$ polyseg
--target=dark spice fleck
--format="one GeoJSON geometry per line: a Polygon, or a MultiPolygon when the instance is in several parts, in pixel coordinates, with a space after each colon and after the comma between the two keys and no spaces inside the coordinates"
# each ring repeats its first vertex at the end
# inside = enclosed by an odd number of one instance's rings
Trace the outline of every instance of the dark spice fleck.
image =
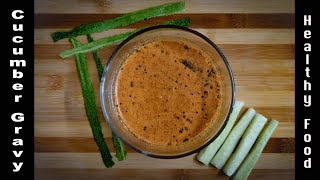
{"type": "Polygon", "coordinates": [[[188,142],[189,139],[187,138],[182,141],[184,142],[188,142]]]}
{"type": "Polygon", "coordinates": [[[191,124],[193,122],[188,118],[185,120],[191,124]]]}
{"type": "Polygon", "coordinates": [[[179,133],[183,133],[184,129],[183,128],[179,130],[179,133]]]}
{"type": "Polygon", "coordinates": [[[146,131],[147,127],[145,125],[144,127],[144,131],[146,131]]]}
{"type": "Polygon", "coordinates": [[[186,66],[184,67],[186,67],[193,70],[193,65],[188,61],[184,59],[180,62],[184,65],[186,66]]]}
{"type": "Polygon", "coordinates": [[[132,87],[134,87],[134,85],[132,81],[130,83],[131,88],[132,87]]]}
{"type": "Polygon", "coordinates": [[[188,50],[190,48],[186,45],[185,44],[184,49],[188,50]]]}

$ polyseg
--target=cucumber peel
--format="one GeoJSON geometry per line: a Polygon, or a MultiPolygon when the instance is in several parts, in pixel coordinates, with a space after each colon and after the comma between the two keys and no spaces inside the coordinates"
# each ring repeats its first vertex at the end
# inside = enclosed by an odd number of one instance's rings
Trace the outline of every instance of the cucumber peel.
{"type": "MultiPolygon", "coordinates": [[[[83,98],[86,111],[88,118],[93,134],[94,139],[98,147],[104,163],[106,167],[112,167],[114,164],[113,160],[107,145],[103,136],[102,129],[98,115],[98,111],[97,110],[94,91],[92,83],[90,79],[87,63],[87,60],[84,54],[76,54],[75,58],[77,69],[78,74],[82,90],[83,98]]],[[[72,37],[71,39],[69,39],[70,43],[75,47],[77,47],[81,45],[81,43],[72,37]]]]}
{"type": "MultiPolygon", "coordinates": [[[[126,158],[127,153],[121,140],[117,137],[113,131],[112,133],[112,137],[113,145],[116,151],[116,156],[119,161],[125,160],[126,158]]],[[[95,61],[96,66],[98,73],[99,80],[101,80],[101,79],[104,69],[101,62],[101,59],[99,58],[98,51],[93,51],[92,53],[94,61],[95,61]]],[[[90,34],[87,34],[87,38],[88,42],[94,42],[94,40],[90,34]]]]}
{"type": "Polygon", "coordinates": [[[74,28],[71,30],[67,31],[55,32],[51,34],[51,36],[54,42],[58,41],[65,38],[69,38],[76,37],[82,35],[91,34],[108,30],[118,27],[126,26],[133,23],[143,20],[155,17],[164,16],[170,15],[176,13],[183,11],[185,8],[185,3],[183,2],[174,2],[176,3],[171,3],[153,7],[148,8],[126,14],[119,17],[108,20],[93,23],[85,24],[79,26],[74,28]]]}
{"type": "MultiPolygon", "coordinates": [[[[109,45],[117,43],[122,41],[129,37],[133,34],[144,29],[143,27],[142,29],[138,29],[128,32],[111,36],[106,37],[93,41],[95,42],[90,42],[86,44],[79,46],[69,50],[62,51],[59,55],[62,58],[64,58],[72,56],[76,54],[83,53],[85,53],[98,50],[109,45]]],[[[168,25],[187,26],[191,23],[190,18],[184,18],[176,20],[166,22],[165,24],[168,25]]]]}

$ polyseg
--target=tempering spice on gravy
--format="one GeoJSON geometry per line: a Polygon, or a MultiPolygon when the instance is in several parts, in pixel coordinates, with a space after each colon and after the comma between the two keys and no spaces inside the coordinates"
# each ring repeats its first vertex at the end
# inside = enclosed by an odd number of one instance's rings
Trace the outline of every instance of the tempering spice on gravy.
{"type": "Polygon", "coordinates": [[[129,55],[122,66],[117,78],[115,99],[118,110],[119,116],[130,132],[140,139],[151,144],[174,147],[179,144],[188,142],[207,127],[212,122],[221,102],[221,98],[220,83],[221,79],[216,71],[215,66],[211,57],[197,48],[178,41],[170,40],[156,40],[143,45],[129,55]]]}

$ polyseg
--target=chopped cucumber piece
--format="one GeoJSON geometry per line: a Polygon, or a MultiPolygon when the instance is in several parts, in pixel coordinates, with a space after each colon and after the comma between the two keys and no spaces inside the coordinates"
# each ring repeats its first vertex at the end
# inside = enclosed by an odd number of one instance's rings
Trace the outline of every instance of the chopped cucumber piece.
{"type": "Polygon", "coordinates": [[[252,121],[244,133],[242,138],[239,144],[235,150],[235,151],[228,160],[226,164],[223,169],[224,173],[229,176],[233,175],[239,167],[242,162],[245,158],[252,147],[263,127],[267,121],[267,118],[266,118],[260,114],[257,113],[254,117],[252,121]]]}
{"type": "Polygon", "coordinates": [[[249,108],[241,118],[234,128],[233,128],[225,141],[222,146],[217,153],[213,158],[211,161],[211,165],[212,164],[219,169],[221,169],[229,158],[246,129],[254,116],[256,112],[253,108],[249,108]]]}
{"type": "Polygon", "coordinates": [[[223,143],[230,132],[244,104],[244,102],[238,101],[236,101],[233,108],[232,112],[230,116],[227,124],[219,136],[210,144],[199,152],[197,156],[197,159],[201,162],[206,165],[208,165],[211,160],[217,152],[223,143]]]}
{"type": "Polygon", "coordinates": [[[261,133],[258,138],[256,142],[250,152],[245,159],[238,170],[235,174],[233,178],[235,180],[243,180],[247,179],[255,165],[259,158],[264,148],[275,130],[279,123],[279,122],[275,120],[271,120],[266,126],[261,133]]]}

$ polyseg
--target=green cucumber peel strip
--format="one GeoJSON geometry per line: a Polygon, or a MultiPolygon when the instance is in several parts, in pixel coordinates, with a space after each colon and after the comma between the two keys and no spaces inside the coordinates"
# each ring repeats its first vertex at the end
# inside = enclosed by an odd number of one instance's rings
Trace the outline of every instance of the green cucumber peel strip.
{"type": "Polygon", "coordinates": [[[127,153],[122,142],[118,137],[118,136],[113,133],[115,132],[112,132],[112,138],[114,147],[116,151],[116,156],[119,161],[125,160],[126,158],[127,153]]]}
{"type": "MultiPolygon", "coordinates": [[[[87,65],[87,60],[84,54],[76,54],[75,58],[77,69],[78,74],[82,90],[82,91],[84,102],[85,107],[88,118],[93,134],[94,139],[98,147],[104,163],[106,167],[112,167],[114,164],[113,160],[107,145],[103,136],[102,129],[99,118],[98,117],[98,112],[97,110],[93,86],[91,81],[90,78],[87,65]]],[[[75,47],[77,47],[81,45],[81,43],[75,39],[71,38],[70,40],[69,38],[70,43],[75,47]]]]}
{"type": "Polygon", "coordinates": [[[258,160],[264,148],[271,137],[273,133],[277,127],[279,123],[279,122],[273,119],[266,125],[266,126],[262,131],[258,137],[257,140],[254,145],[250,152],[246,157],[235,174],[232,179],[237,180],[246,180],[249,176],[254,167],[258,160]]]}
{"type": "MultiPolygon", "coordinates": [[[[99,58],[98,51],[92,51],[92,53],[95,63],[98,73],[98,76],[101,81],[101,78],[104,70],[103,66],[101,62],[101,59],[99,58]]],[[[89,34],[86,35],[87,37],[88,42],[94,42],[94,41],[91,35],[89,34]]]]}
{"type": "Polygon", "coordinates": [[[244,114],[239,121],[233,128],[225,141],[222,146],[213,158],[210,163],[219,169],[221,169],[225,164],[231,155],[237,144],[256,113],[255,109],[249,108],[244,114]]]}
{"type": "Polygon", "coordinates": [[[231,176],[234,174],[241,164],[249,152],[255,142],[257,138],[264,126],[267,121],[267,118],[266,118],[260,114],[257,113],[254,117],[252,121],[244,133],[242,138],[239,144],[232,155],[231,156],[228,160],[223,169],[223,171],[226,175],[231,176]]]}
{"type": "Polygon", "coordinates": [[[171,15],[182,11],[185,9],[185,3],[183,2],[174,2],[176,3],[171,3],[153,7],[148,8],[137,11],[123,15],[119,17],[108,20],[92,23],[80,25],[81,26],[76,27],[69,31],[55,32],[51,34],[51,36],[54,42],[61,40],[61,39],[75,37],[82,35],[91,34],[108,30],[118,27],[126,26],[133,23],[143,20],[155,17],[171,15]]]}
{"type": "MultiPolygon", "coordinates": [[[[113,44],[120,42],[124,40],[133,34],[145,28],[143,28],[141,29],[134,30],[126,33],[119,34],[112,36],[105,37],[94,41],[74,48],[69,50],[62,51],[59,55],[62,58],[64,58],[72,56],[76,54],[83,53],[92,52],[107,46],[113,44]]],[[[165,24],[168,25],[187,26],[191,23],[190,18],[184,18],[176,20],[166,22],[165,24]]]]}
{"type": "Polygon", "coordinates": [[[204,164],[207,165],[209,164],[211,160],[217,152],[227,137],[235,123],[238,116],[241,110],[244,105],[244,102],[238,101],[236,101],[233,108],[232,112],[230,116],[227,124],[219,136],[210,144],[199,152],[197,156],[197,159],[204,164]]]}
{"type": "MultiPolygon", "coordinates": [[[[116,151],[116,156],[119,161],[125,160],[126,158],[127,153],[121,140],[112,132],[112,135],[113,145],[116,151]]],[[[99,58],[98,51],[93,51],[92,53],[96,66],[98,73],[99,80],[101,80],[101,79],[104,69],[101,62],[101,59],[99,58]]],[[[86,34],[88,42],[92,42],[95,40],[90,36],[92,35],[86,34]]]]}

